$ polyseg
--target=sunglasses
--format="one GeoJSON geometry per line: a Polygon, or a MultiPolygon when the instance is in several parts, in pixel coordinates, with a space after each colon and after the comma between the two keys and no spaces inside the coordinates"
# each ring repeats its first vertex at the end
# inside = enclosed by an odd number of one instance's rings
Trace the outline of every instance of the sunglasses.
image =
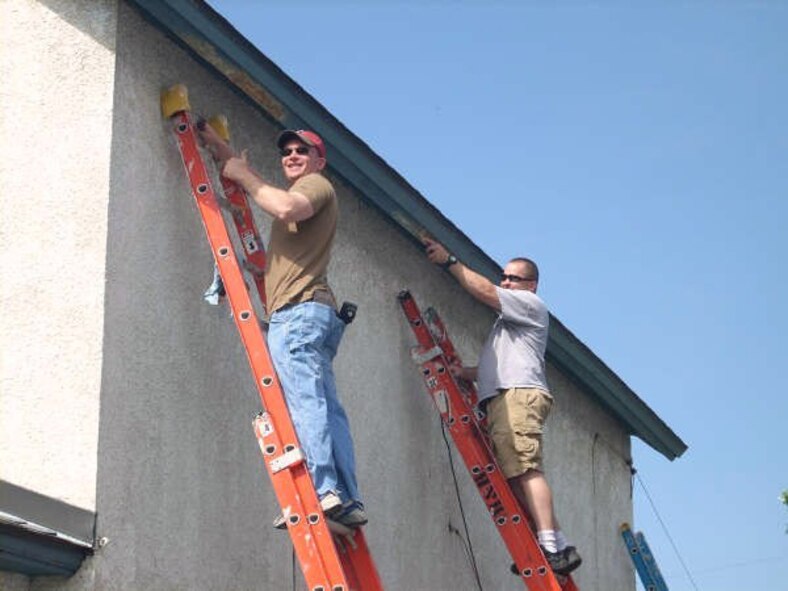
{"type": "Polygon", "coordinates": [[[521,276],[502,273],[501,277],[501,281],[510,280],[508,281],[517,282],[534,281],[534,279],[532,278],[521,277],[521,276]]]}
{"type": "Polygon", "coordinates": [[[281,157],[286,157],[290,155],[294,152],[299,155],[307,155],[309,152],[309,147],[305,146],[300,146],[293,148],[285,148],[280,150],[281,157]]]}

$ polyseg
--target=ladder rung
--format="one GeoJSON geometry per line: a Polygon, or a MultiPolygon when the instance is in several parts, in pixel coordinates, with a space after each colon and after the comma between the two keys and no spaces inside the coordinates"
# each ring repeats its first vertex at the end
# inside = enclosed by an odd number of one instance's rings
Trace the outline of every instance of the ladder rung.
{"type": "Polygon", "coordinates": [[[288,451],[274,459],[270,463],[271,469],[273,473],[277,473],[283,470],[302,463],[306,459],[304,454],[300,448],[295,448],[288,451]]]}
{"type": "Polygon", "coordinates": [[[411,358],[415,363],[420,365],[442,355],[444,351],[438,346],[437,345],[427,350],[423,350],[422,348],[418,347],[411,349],[411,358]]]}

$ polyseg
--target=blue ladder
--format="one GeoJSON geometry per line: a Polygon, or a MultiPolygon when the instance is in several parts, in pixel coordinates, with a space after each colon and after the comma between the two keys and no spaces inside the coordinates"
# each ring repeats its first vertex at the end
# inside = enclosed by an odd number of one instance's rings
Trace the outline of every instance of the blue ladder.
{"type": "Polygon", "coordinates": [[[653,555],[641,531],[634,534],[633,533],[628,523],[623,523],[620,528],[621,534],[630,556],[646,591],[668,591],[668,588],[660,572],[653,555]]]}

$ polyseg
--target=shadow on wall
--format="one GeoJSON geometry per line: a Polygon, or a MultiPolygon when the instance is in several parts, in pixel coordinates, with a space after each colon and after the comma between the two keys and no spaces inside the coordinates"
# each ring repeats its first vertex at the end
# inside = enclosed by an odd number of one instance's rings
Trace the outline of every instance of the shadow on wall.
{"type": "MultiPolygon", "coordinates": [[[[70,25],[114,53],[115,49],[115,35],[119,1],[110,0],[37,0],[39,4],[48,9],[70,25]]],[[[35,30],[37,26],[30,29],[35,30]]]]}

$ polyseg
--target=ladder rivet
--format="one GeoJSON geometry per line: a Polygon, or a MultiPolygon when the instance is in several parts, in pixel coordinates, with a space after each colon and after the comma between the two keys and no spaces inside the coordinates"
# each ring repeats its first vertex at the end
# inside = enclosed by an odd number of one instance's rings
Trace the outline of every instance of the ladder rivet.
{"type": "Polygon", "coordinates": [[[463,415],[461,418],[461,422],[465,424],[468,424],[470,421],[470,417],[467,415],[463,415]]]}
{"type": "Polygon", "coordinates": [[[446,370],[445,371],[445,367],[441,365],[440,367],[439,365],[437,369],[439,374],[444,374],[446,370]]]}
{"type": "Polygon", "coordinates": [[[317,524],[319,521],[319,515],[315,513],[308,515],[307,519],[310,524],[313,525],[317,524]]]}
{"type": "Polygon", "coordinates": [[[273,378],[270,376],[263,376],[261,380],[261,384],[265,387],[270,387],[273,383],[273,378]]]}
{"type": "Polygon", "coordinates": [[[334,586],[332,591],[345,591],[345,589],[343,585],[338,585],[334,586]]]}
{"type": "Polygon", "coordinates": [[[512,518],[512,522],[515,524],[520,523],[521,519],[522,518],[518,515],[513,515],[512,518]]]}
{"type": "Polygon", "coordinates": [[[488,464],[485,468],[486,472],[490,473],[494,472],[495,468],[494,464],[490,463],[492,464],[488,464]]]}
{"type": "Polygon", "coordinates": [[[537,573],[538,575],[543,576],[546,574],[546,567],[542,566],[540,566],[539,568],[538,566],[537,573]]]}
{"type": "Polygon", "coordinates": [[[291,444],[288,444],[284,446],[284,449],[285,453],[289,452],[295,449],[295,445],[291,444]]]}
{"type": "Polygon", "coordinates": [[[291,514],[288,518],[289,523],[292,525],[297,525],[300,521],[300,516],[297,514],[291,514]]]}
{"type": "Polygon", "coordinates": [[[197,191],[199,194],[203,194],[206,193],[208,188],[207,185],[208,184],[201,184],[197,186],[197,191]]]}
{"type": "Polygon", "coordinates": [[[251,316],[251,312],[247,310],[245,310],[240,312],[239,316],[240,320],[245,321],[247,321],[251,316]]]}
{"type": "Polygon", "coordinates": [[[496,523],[500,526],[501,526],[505,525],[507,520],[505,516],[504,516],[497,518],[496,523]]]}
{"type": "Polygon", "coordinates": [[[528,568],[525,568],[522,573],[524,577],[530,577],[532,574],[532,570],[528,568]]]}
{"type": "Polygon", "coordinates": [[[448,423],[451,427],[452,426],[455,424],[456,420],[454,417],[450,417],[448,421],[448,423]]]}
{"type": "Polygon", "coordinates": [[[229,252],[229,248],[225,246],[223,246],[218,249],[218,253],[220,257],[225,257],[227,256],[229,252]]]}
{"type": "Polygon", "coordinates": [[[188,128],[188,126],[184,123],[179,123],[181,124],[177,125],[176,129],[178,133],[184,133],[188,128]]]}
{"type": "Polygon", "coordinates": [[[471,470],[473,474],[477,474],[481,473],[481,468],[478,466],[473,466],[471,469],[471,470]]]}
{"type": "Polygon", "coordinates": [[[425,376],[428,375],[430,375],[431,371],[430,368],[426,367],[422,370],[425,376]]]}
{"type": "Polygon", "coordinates": [[[276,450],[276,446],[271,444],[265,446],[264,451],[266,455],[270,455],[274,453],[276,450]]]}
{"type": "Polygon", "coordinates": [[[314,586],[313,591],[325,591],[325,588],[321,585],[319,585],[315,587],[314,586]]]}

